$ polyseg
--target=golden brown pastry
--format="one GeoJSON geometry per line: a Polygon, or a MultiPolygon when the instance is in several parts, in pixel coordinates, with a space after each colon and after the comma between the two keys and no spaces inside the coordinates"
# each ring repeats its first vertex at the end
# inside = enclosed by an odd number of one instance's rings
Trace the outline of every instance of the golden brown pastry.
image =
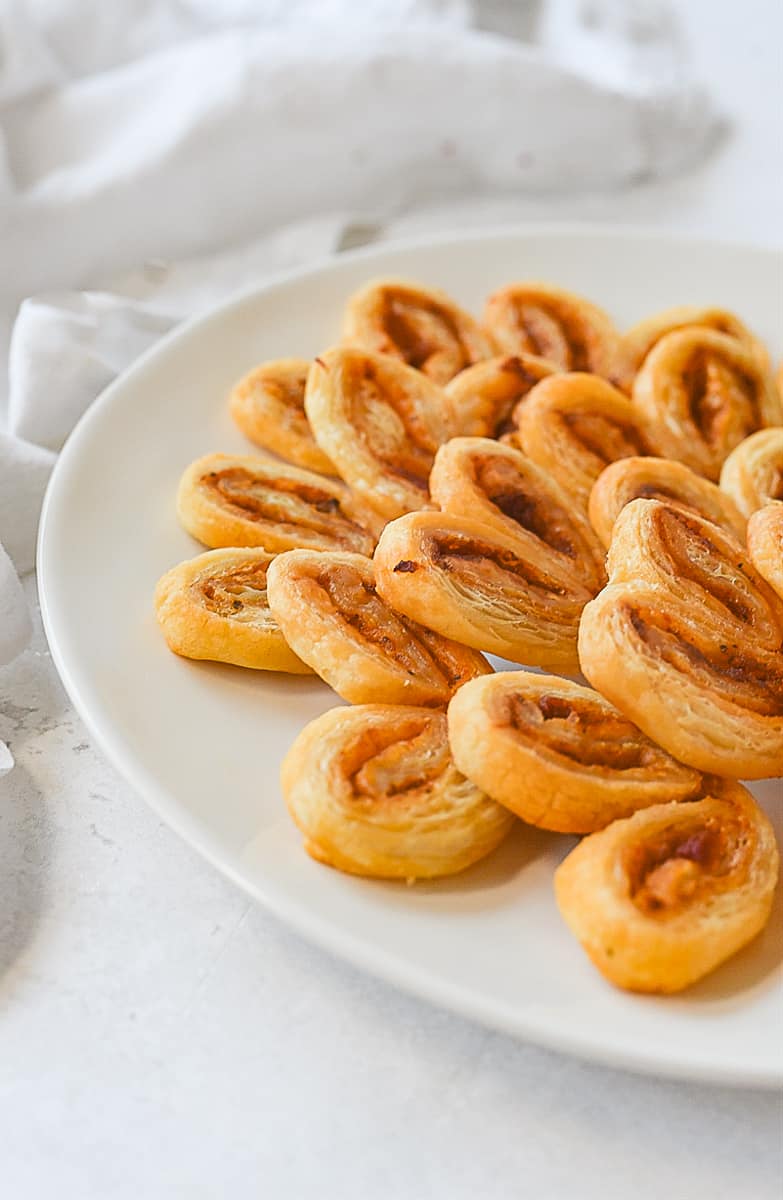
{"type": "Polygon", "coordinates": [[[303,834],[305,849],[313,858],[350,874],[411,881],[455,874],[483,858],[498,846],[514,824],[514,816],[484,795],[457,771],[449,752],[445,713],[419,707],[374,705],[332,709],[304,728],[290,749],[280,769],[282,789],[291,816],[303,834]]]}
{"type": "Polygon", "coordinates": [[[747,517],[771,500],[783,500],[783,427],[774,427],[758,431],[741,441],[726,459],[721,470],[720,488],[730,496],[740,511],[747,517]]]}
{"type": "Polygon", "coordinates": [[[385,526],[374,557],[378,592],[393,609],[455,641],[523,663],[563,671],[577,670],[576,641],[580,613],[592,593],[582,582],[558,566],[542,540],[535,554],[524,545],[519,536],[503,533],[475,520],[446,513],[424,512],[409,514],[385,526]]]}
{"type": "Polygon", "coordinates": [[[195,538],[210,547],[262,546],[270,552],[300,547],[319,549],[345,549],[370,555],[381,523],[377,516],[341,483],[285,464],[269,457],[210,454],[194,462],[182,475],[177,498],[177,510],[182,525],[195,538]]]}
{"type": "Polygon", "coordinates": [[[515,415],[518,426],[517,434],[508,435],[509,444],[516,446],[548,472],[586,513],[592,485],[608,464],[622,458],[642,455],[650,451],[646,424],[629,400],[604,380],[589,374],[571,373],[551,376],[536,386],[515,415]]]}
{"type": "Polygon", "coordinates": [[[678,306],[655,314],[640,321],[621,336],[617,351],[617,357],[612,373],[612,381],[622,390],[630,393],[635,376],[649,353],[660,340],[669,333],[694,328],[713,330],[730,336],[739,342],[754,355],[762,369],[769,370],[769,357],[764,346],[735,314],[722,308],[691,306],[678,306]]]}
{"type": "Polygon", "coordinates": [[[692,797],[701,785],[701,774],[675,761],[649,739],[597,692],[559,677],[512,670],[465,683],[452,700],[448,710],[449,736],[453,758],[459,769],[481,789],[530,824],[558,832],[587,834],[645,807],[692,797]]]}
{"type": "Polygon", "coordinates": [[[291,648],[341,696],[352,703],[445,705],[455,690],[468,679],[491,670],[484,658],[473,650],[454,643],[396,613],[378,596],[372,561],[360,555],[342,552],[322,553],[299,549],[277,557],[268,570],[268,592],[270,608],[291,648]]]}
{"type": "Polygon", "coordinates": [[[243,433],[258,446],[272,451],[300,467],[329,475],[336,474],[335,467],[315,441],[304,410],[305,385],[310,364],[307,360],[290,358],[265,362],[243,377],[231,391],[229,404],[232,416],[243,433]]]}
{"type": "Polygon", "coordinates": [[[457,306],[445,292],[398,279],[382,279],[368,283],[350,298],[346,307],[343,328],[345,340],[351,344],[393,357],[422,372],[436,383],[443,385],[464,368],[492,355],[493,348],[472,316],[457,306]]]}
{"type": "Polygon", "coordinates": [[[586,299],[566,290],[544,283],[527,281],[511,284],[496,291],[487,301],[483,319],[484,327],[500,351],[509,354],[533,354],[548,360],[564,371],[577,371],[608,375],[616,358],[618,333],[608,314],[586,299]]]}
{"type": "Polygon", "coordinates": [[[174,652],[187,658],[212,660],[246,667],[293,673],[311,673],[311,669],[295,655],[288,645],[268,605],[266,575],[274,556],[261,548],[229,549],[209,551],[174,567],[159,580],[155,593],[156,614],[167,643],[174,652]]]}
{"type": "Polygon", "coordinates": [[[760,778],[783,773],[783,604],[750,564],[745,546],[713,523],[654,500],[635,500],[623,509],[616,521],[608,559],[609,585],[584,609],[579,632],[579,659],[587,680],[637,725],[676,758],[703,771],[739,778],[760,778]]]}
{"type": "Polygon", "coordinates": [[[466,368],[451,380],[446,389],[454,408],[456,429],[465,436],[496,437],[515,428],[510,414],[539,381],[558,370],[555,365],[533,354],[522,354],[495,357],[466,368]]]}
{"type": "Polygon", "coordinates": [[[545,570],[555,565],[568,577],[574,577],[594,593],[605,583],[604,551],[587,520],[570,502],[568,497],[550,476],[519,451],[490,439],[461,437],[452,439],[438,450],[430,479],[430,495],[443,511],[479,521],[489,527],[519,540],[519,553],[545,570]]]}
{"type": "Polygon", "coordinates": [[[610,544],[614,523],[619,513],[628,503],[638,498],[659,499],[680,510],[701,515],[744,539],[746,522],[729,496],[715,485],[692,471],[682,463],[650,456],[624,458],[606,467],[592,488],[588,509],[590,523],[605,547],[610,544]]]}
{"type": "Polygon", "coordinates": [[[702,978],[746,945],[763,929],[769,917],[777,881],[779,857],[771,824],[748,792],[738,783],[714,779],[706,781],[705,797],[695,802],[664,804],[645,809],[584,839],[562,862],[555,875],[555,892],[561,915],[601,973],[618,987],[641,992],[674,993],[702,978]]]}
{"type": "Polygon", "coordinates": [[[388,356],[350,347],[338,347],[321,354],[312,365],[306,387],[306,412],[319,444],[336,465],[342,478],[376,511],[388,519],[429,504],[428,479],[436,449],[455,432],[451,403],[444,391],[416,370],[388,356]]]}
{"type": "Polygon", "coordinates": [[[748,553],[754,567],[783,600],[783,501],[771,501],[762,508],[753,513],[748,522],[747,539],[748,553]]]}
{"type": "Polygon", "coordinates": [[[690,328],[665,335],[648,354],[634,381],[632,395],[634,404],[655,431],[655,449],[661,456],[677,459],[711,480],[717,481],[724,461],[737,444],[756,430],[783,422],[780,397],[769,372],[760,367],[755,355],[732,336],[706,329],[690,328]]]}

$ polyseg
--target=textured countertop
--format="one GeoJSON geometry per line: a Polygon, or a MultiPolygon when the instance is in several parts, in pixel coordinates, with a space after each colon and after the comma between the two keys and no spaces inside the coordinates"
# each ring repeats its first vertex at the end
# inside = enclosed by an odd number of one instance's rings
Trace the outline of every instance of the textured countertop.
{"type": "MultiPolygon", "coordinates": [[[[164,827],[92,746],[57,679],[40,630],[32,647],[0,676],[0,736],[9,742],[18,765],[0,784],[0,1169],[4,1194],[17,1200],[58,1197],[171,1200],[207,1197],[388,1198],[549,1198],[762,1200],[778,1196],[781,1177],[781,1110],[778,1096],[636,1078],[526,1046],[404,996],[309,946],[249,901],[164,827]]],[[[714,160],[687,178],[561,215],[616,218],[780,243],[783,196],[780,144],[782,8],[764,3],[709,5],[688,5],[701,62],[724,61],[716,80],[722,101],[737,123],[734,138],[714,160]]]]}

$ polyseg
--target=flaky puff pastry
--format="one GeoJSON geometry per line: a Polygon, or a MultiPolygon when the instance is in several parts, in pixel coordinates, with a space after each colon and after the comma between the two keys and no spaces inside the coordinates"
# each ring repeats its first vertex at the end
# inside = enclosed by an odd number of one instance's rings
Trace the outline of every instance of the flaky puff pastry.
{"type": "Polygon", "coordinates": [[[576,372],[551,376],[537,385],[514,415],[518,429],[504,438],[550,473],[585,513],[593,484],[608,464],[622,458],[643,455],[651,451],[646,423],[628,398],[604,380],[593,375],[576,372]]]}
{"type": "Polygon", "coordinates": [[[396,279],[382,279],[369,283],[350,297],[345,310],[343,332],[346,342],[391,356],[420,371],[438,384],[445,384],[464,368],[492,355],[493,347],[473,317],[462,309],[443,291],[396,279]]]}
{"type": "Polygon", "coordinates": [[[312,671],[289,647],[269,607],[267,596],[267,569],[275,556],[260,548],[212,550],[180,564],[166,573],[157,584],[154,601],[157,618],[170,649],[187,658],[222,662],[245,667],[300,674],[312,671]]]}
{"type": "Polygon", "coordinates": [[[483,858],[498,846],[513,826],[514,816],[484,795],[457,770],[449,753],[445,713],[419,707],[372,705],[332,709],[304,728],[281,764],[281,785],[289,811],[304,837],[305,850],[314,858],[349,874],[411,881],[455,874],[483,858]]]}
{"type": "Polygon", "coordinates": [[[590,494],[588,513],[591,524],[604,546],[609,546],[615,520],[625,506],[637,498],[662,500],[673,507],[702,516],[727,529],[741,539],[745,537],[746,522],[729,496],[714,484],[692,471],[682,463],[650,456],[624,458],[606,467],[595,483],[590,494]]]}
{"type": "Polygon", "coordinates": [[[616,522],[608,558],[609,584],[583,611],[579,634],[579,659],[587,680],[638,726],[676,758],[703,771],[738,778],[759,778],[783,774],[783,604],[749,563],[746,548],[730,534],[710,522],[653,500],[636,500],[622,510],[616,522]]]}
{"type": "Polygon", "coordinates": [[[589,833],[651,805],[683,800],[697,793],[702,775],[670,758],[596,691],[558,677],[513,670],[465,683],[448,706],[449,737],[455,764],[477,786],[531,825],[563,833],[589,833]]]}
{"type": "Polygon", "coordinates": [[[747,944],[763,929],[769,917],[778,876],[779,858],[773,830],[765,814],[741,784],[708,778],[704,797],[694,802],[665,804],[645,809],[584,839],[563,861],[555,874],[555,893],[561,915],[601,973],[618,987],[640,992],[675,993],[698,981],[747,944]]]}
{"type": "Polygon", "coordinates": [[[486,302],[483,318],[484,327],[500,351],[511,354],[528,353],[547,359],[563,371],[579,371],[608,376],[616,357],[618,333],[611,319],[605,311],[581,296],[542,282],[526,281],[508,285],[493,293],[486,302]]]}
{"type": "Polygon", "coordinates": [[[416,370],[385,355],[351,347],[338,347],[322,353],[314,362],[307,379],[305,404],[307,415],[319,444],[334,461],[343,479],[380,515],[389,519],[428,504],[427,483],[435,452],[454,432],[452,405],[444,391],[416,370]]]}
{"type": "Polygon", "coordinates": [[[556,566],[566,575],[577,579],[594,593],[605,583],[604,550],[583,514],[573,506],[565,492],[545,471],[512,447],[489,439],[461,437],[452,439],[438,450],[430,479],[430,495],[443,511],[477,520],[499,532],[520,539],[520,553],[543,568],[556,566]]]}
{"type": "Polygon", "coordinates": [[[497,437],[515,428],[511,414],[539,380],[557,372],[558,368],[546,360],[531,354],[520,354],[495,357],[467,368],[454,377],[446,388],[454,409],[456,431],[467,436],[497,437]]]}
{"type": "Polygon", "coordinates": [[[771,500],[783,500],[783,427],[774,427],[758,431],[741,441],[726,459],[721,470],[720,487],[730,497],[746,518],[771,500]]]}
{"type": "Polygon", "coordinates": [[[773,589],[783,600],[783,501],[771,501],[762,508],[756,511],[749,519],[747,533],[748,552],[754,567],[773,589]]]}
{"type": "Polygon", "coordinates": [[[780,424],[783,418],[780,398],[770,373],[760,366],[754,354],[733,337],[707,329],[691,328],[665,335],[649,353],[634,380],[632,395],[634,404],[655,430],[654,449],[660,456],[678,459],[709,479],[717,482],[726,456],[745,438],[760,428],[780,424]]]}
{"type": "Polygon", "coordinates": [[[692,306],[677,306],[655,314],[642,320],[625,332],[619,340],[616,360],[611,374],[613,382],[622,390],[630,393],[635,376],[649,353],[660,340],[669,333],[692,328],[708,329],[731,336],[752,353],[762,369],[769,370],[769,356],[763,344],[734,313],[721,308],[692,306]]]}
{"type": "Polygon", "coordinates": [[[243,433],[258,446],[272,451],[298,466],[314,471],[331,475],[336,473],[333,463],[317,444],[310,428],[304,409],[305,386],[310,364],[307,360],[288,358],[263,363],[243,377],[230,392],[229,407],[234,420],[243,433]]]}
{"type": "Polygon", "coordinates": [[[500,532],[476,520],[447,513],[413,513],[388,524],[382,534],[374,558],[378,592],[395,610],[453,640],[522,663],[563,671],[577,670],[576,640],[580,613],[592,594],[591,589],[558,566],[544,541],[527,540],[524,544],[519,536],[500,532]]]}
{"type": "Polygon", "coordinates": [[[351,703],[445,705],[455,690],[467,680],[492,669],[477,652],[455,643],[393,611],[378,594],[372,561],[362,556],[343,552],[323,553],[301,550],[280,555],[268,570],[268,592],[270,608],[291,648],[321,676],[338,694],[351,703]]]}
{"type": "Polygon", "coordinates": [[[342,483],[283,463],[270,457],[211,454],[195,461],[182,475],[177,496],[177,510],[182,525],[195,538],[210,547],[262,546],[269,551],[281,551],[297,547],[321,549],[346,549],[366,554],[371,554],[381,522],[376,513],[367,507],[342,483]]]}

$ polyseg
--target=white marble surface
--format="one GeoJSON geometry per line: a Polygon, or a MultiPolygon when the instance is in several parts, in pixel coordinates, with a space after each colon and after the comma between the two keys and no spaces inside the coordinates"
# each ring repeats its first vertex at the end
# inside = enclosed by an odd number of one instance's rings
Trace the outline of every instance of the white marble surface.
{"type": "MultiPolygon", "coordinates": [[[[660,1082],[609,1071],[514,1042],[398,994],[308,946],[248,901],[163,827],[96,751],[62,691],[39,632],[31,650],[0,674],[0,736],[10,743],[18,765],[0,784],[0,1187],[13,1200],[102,1197],[108,1200],[286,1197],[378,1200],[536,1198],[768,1200],[781,1192],[781,1108],[777,1096],[660,1082]]],[[[738,124],[721,154],[694,174],[650,193],[640,190],[610,201],[547,206],[547,213],[645,222],[780,243],[783,206],[780,136],[782,5],[754,0],[738,6],[701,0],[686,7],[703,69],[738,124]]]]}

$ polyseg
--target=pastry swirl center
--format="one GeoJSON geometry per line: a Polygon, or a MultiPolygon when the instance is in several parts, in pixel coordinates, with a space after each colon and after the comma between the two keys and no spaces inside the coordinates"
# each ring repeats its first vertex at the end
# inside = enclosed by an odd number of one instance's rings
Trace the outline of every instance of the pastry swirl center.
{"type": "Polygon", "coordinates": [[[210,472],[202,478],[201,484],[214,499],[247,521],[291,523],[334,537],[349,533],[360,533],[366,536],[366,531],[343,514],[340,499],[324,489],[298,480],[282,477],[265,479],[242,467],[231,467],[223,470],[210,472]]]}
{"type": "Polygon", "coordinates": [[[244,567],[232,568],[220,573],[209,573],[194,582],[205,608],[219,616],[230,617],[239,621],[274,624],[274,620],[268,607],[266,578],[268,562],[255,562],[244,567]]]}
{"type": "Polygon", "coordinates": [[[751,649],[745,644],[748,639],[723,641],[700,635],[694,624],[673,612],[652,611],[626,601],[625,612],[637,636],[650,652],[684,676],[696,676],[705,690],[716,690],[739,706],[764,716],[783,716],[783,659],[780,654],[751,649]]]}
{"type": "Polygon", "coordinates": [[[757,390],[753,381],[740,370],[714,354],[700,351],[692,356],[683,374],[683,385],[687,399],[687,407],[693,421],[707,444],[712,447],[733,447],[759,427],[760,419],[757,390]]]}
{"type": "Polygon", "coordinates": [[[598,704],[592,704],[583,699],[545,693],[534,698],[509,692],[498,696],[493,717],[497,724],[512,728],[525,738],[544,745],[551,751],[581,765],[600,767],[621,771],[651,767],[666,757],[628,721],[598,704]]]}
{"type": "Polygon", "coordinates": [[[632,901],[640,911],[649,916],[670,916],[699,897],[737,885],[750,851],[749,837],[738,822],[712,816],[689,826],[683,822],[627,847],[623,862],[632,901]]]}

